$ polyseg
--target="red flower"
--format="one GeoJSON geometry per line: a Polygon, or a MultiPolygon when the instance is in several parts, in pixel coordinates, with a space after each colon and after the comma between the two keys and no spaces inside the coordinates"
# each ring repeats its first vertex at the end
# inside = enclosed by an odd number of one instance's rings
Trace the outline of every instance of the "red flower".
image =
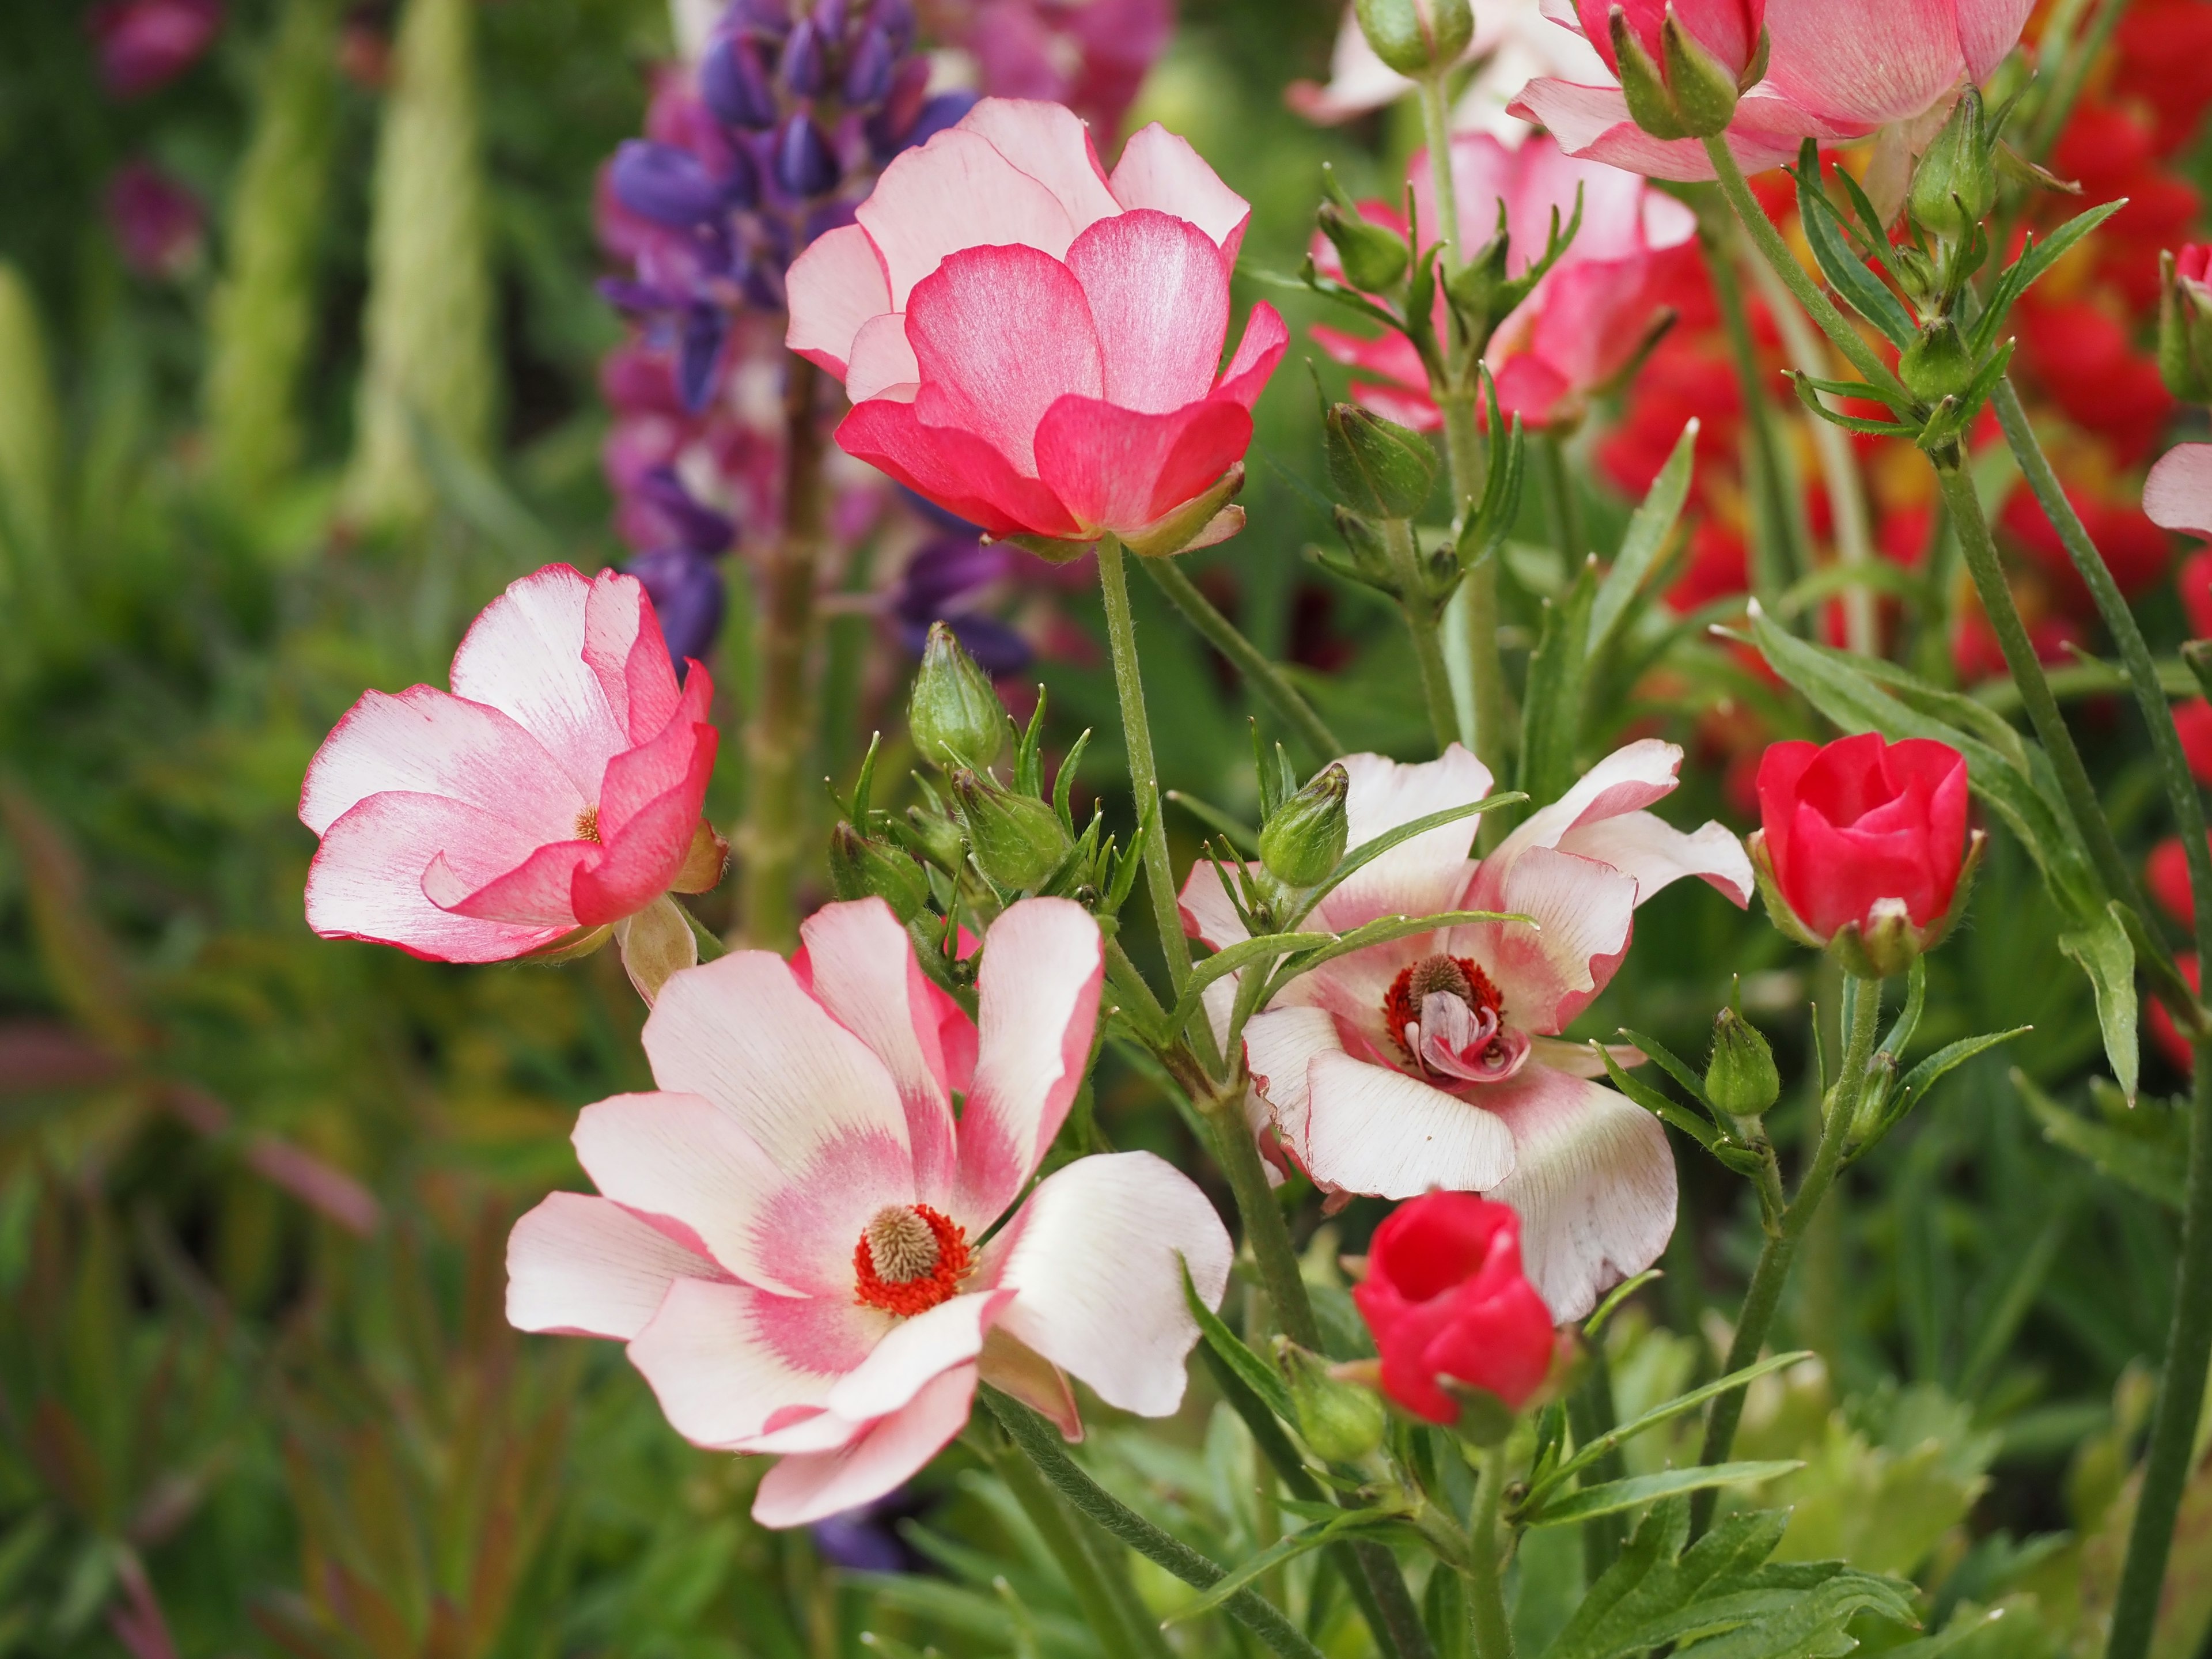
{"type": "Polygon", "coordinates": [[[1352,1290],[1355,1302],[1374,1335],[1381,1359],[1382,1391],[1397,1405],[1432,1422],[1452,1423],[1461,1415],[1459,1404],[1440,1384],[1445,1379],[1486,1390],[1516,1410],[1531,1396],[1550,1371],[1555,1338],[1547,1307],[1521,1268],[1518,1218],[1510,1208],[1465,1193],[1437,1191],[1405,1203],[1383,1221],[1373,1237],[1366,1279],[1352,1290]]]}
{"type": "MultiPolygon", "coordinates": [[[[1820,944],[1854,927],[1865,937],[1904,927],[1922,935],[1942,924],[1958,890],[1967,854],[1967,769],[1963,755],[1940,742],[1914,738],[1892,744],[1869,732],[1819,747],[1802,741],[1779,743],[1766,750],[1758,781],[1762,830],[1753,842],[1753,858],[1806,933],[1820,944]]],[[[1934,941],[1916,937],[1916,951],[1934,941]]]]}
{"type": "Polygon", "coordinates": [[[2212,704],[2199,697],[2174,705],[2172,711],[2179,738],[2191,774],[2200,783],[2212,784],[2212,704]]]}
{"type": "Polygon", "coordinates": [[[2180,566],[2176,581],[2192,638],[2212,638],[2212,549],[2203,549],[2190,556],[2180,566]]]}
{"type": "MultiPolygon", "coordinates": [[[[2148,1022],[2154,1038],[2162,1052],[2179,1070],[2186,1073],[2193,1071],[2194,1058],[2191,1048],[2179,1032],[2164,1003],[2154,999],[2148,1003],[2148,1022]]],[[[2200,965],[2197,955],[2191,951],[2179,957],[2177,964],[2183,978],[2193,993],[2201,989],[2200,965]]]]}
{"type": "Polygon", "coordinates": [[[2167,836],[2154,847],[2146,864],[2146,885],[2157,903],[2184,927],[2194,927],[2194,907],[2184,843],[2179,836],[2167,836]]]}

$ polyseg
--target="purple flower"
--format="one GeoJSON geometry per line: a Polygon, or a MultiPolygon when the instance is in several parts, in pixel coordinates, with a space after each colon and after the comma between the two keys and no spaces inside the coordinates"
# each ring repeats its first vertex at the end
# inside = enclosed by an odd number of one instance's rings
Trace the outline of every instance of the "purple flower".
{"type": "Polygon", "coordinates": [[[899,1523],[923,1514],[929,1504],[909,1487],[902,1486],[878,1499],[817,1522],[810,1529],[817,1549],[824,1559],[848,1571],[909,1574],[922,1571],[927,1564],[898,1532],[899,1523]]]}
{"type": "Polygon", "coordinates": [[[672,660],[681,676],[686,658],[706,660],[719,633],[727,601],[724,580],[715,557],[678,544],[633,556],[623,567],[625,573],[637,577],[651,597],[672,660]]]}
{"type": "Polygon", "coordinates": [[[222,0],[107,0],[88,13],[86,26],[95,41],[102,82],[113,96],[128,100],[149,93],[177,78],[204,53],[222,27],[222,0]]]}
{"type": "Polygon", "coordinates": [[[143,161],[134,161],[118,169],[109,180],[105,195],[105,215],[125,264],[141,276],[174,279],[189,270],[200,254],[204,226],[204,211],[199,198],[188,187],[143,161]]]}
{"type": "Polygon", "coordinates": [[[973,607],[988,589],[1006,579],[1012,572],[1014,560],[1005,544],[983,544],[969,526],[969,534],[947,536],[921,547],[910,558],[892,597],[890,613],[906,648],[919,656],[933,623],[945,621],[972,657],[994,678],[1020,671],[1034,656],[1027,640],[1010,624],[973,607]]]}
{"type": "Polygon", "coordinates": [[[726,210],[726,191],[696,157],[672,145],[635,138],[621,144],[611,165],[611,181],[617,198],[629,210],[667,227],[684,229],[708,221],[726,210]]]}

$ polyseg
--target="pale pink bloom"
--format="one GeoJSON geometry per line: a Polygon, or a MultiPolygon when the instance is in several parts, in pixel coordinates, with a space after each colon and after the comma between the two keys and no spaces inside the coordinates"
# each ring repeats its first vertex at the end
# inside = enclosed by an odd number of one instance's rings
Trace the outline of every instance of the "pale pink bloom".
{"type": "MultiPolygon", "coordinates": [[[[1771,51],[1765,78],[1744,94],[1726,136],[1730,149],[1747,173],[1793,158],[1804,137],[1835,143],[1890,131],[1913,154],[1923,149],[1963,86],[1984,82],[2017,42],[2034,0],[1767,0],[1765,22],[1771,51]]],[[[1514,112],[1547,128],[1571,153],[1673,180],[1709,179],[1715,176],[1699,141],[1656,139],[1634,126],[1620,87],[1545,78],[1530,81],[1514,106],[1514,112]]],[[[1577,0],[1544,0],[1554,20],[1579,32],[1592,28],[1605,11],[1595,1],[1577,0]]],[[[1698,14],[1727,12],[1733,0],[1695,0],[1698,14]]]]}
{"type": "Polygon", "coordinates": [[[955,126],[892,161],[851,225],[821,236],[791,267],[789,346],[840,377],[855,406],[836,434],[842,447],[990,532],[1087,542],[1105,531],[1132,537],[1207,494],[1249,445],[1252,405],[1288,342],[1279,315],[1259,304],[1231,362],[1219,368],[1230,319],[1230,278],[1249,210],[1184,141],[1153,124],[1131,137],[1109,179],[1077,118],[1058,105],[988,98],[955,126]]]}
{"type": "MultiPolygon", "coordinates": [[[[1551,138],[1539,135],[1514,150],[1486,134],[1462,134],[1452,140],[1453,179],[1462,237],[1471,251],[1495,234],[1502,204],[1510,242],[1510,273],[1517,275],[1542,256],[1554,212],[1564,230],[1582,198],[1582,226],[1567,252],[1523,303],[1498,325],[1486,351],[1504,412],[1534,426],[1571,424],[1582,416],[1589,396],[1628,368],[1650,337],[1664,276],[1660,256],[1694,239],[1694,213],[1631,172],[1567,156],[1551,138]]],[[[1389,417],[1425,431],[1441,426],[1419,355],[1402,335],[1391,331],[1370,339],[1316,325],[1313,339],[1335,359],[1378,379],[1352,386],[1356,398],[1389,417]]],[[[1437,224],[1431,173],[1425,150],[1409,163],[1408,179],[1425,234],[1437,224]]],[[[1404,232],[1401,216],[1382,203],[1362,203],[1363,215],[1404,232]]],[[[1341,280],[1334,248],[1317,234],[1313,249],[1318,265],[1341,280]]],[[[1450,325],[1441,294],[1435,319],[1440,338],[1450,325]]]]}
{"type": "Polygon", "coordinates": [[[708,674],[695,661],[679,689],[650,600],[635,578],[606,573],[589,580],[566,565],[551,565],[514,583],[477,618],[453,659],[450,693],[419,684],[397,695],[368,691],[324,740],[304,779],[299,816],[322,839],[306,884],[306,919],[319,935],[384,942],[428,959],[467,962],[507,960],[636,914],[671,889],[705,836],[701,809],[716,748],[708,674]]]}
{"type": "MultiPolygon", "coordinates": [[[[1385,853],[1327,896],[1308,924],[1340,933],[1382,916],[1474,908],[1532,918],[1449,927],[1347,954],[1295,981],[1245,1028],[1244,1052],[1257,1098],[1280,1148],[1326,1190],[1405,1200],[1436,1188],[1480,1192],[1521,1214],[1527,1270],[1560,1322],[1586,1316],[1602,1290],[1656,1261],[1674,1228],[1676,1184],[1672,1155],[1657,1119],[1602,1084],[1598,1056],[1559,1036],[1607,983],[1630,946],[1635,908],[1680,877],[1699,876],[1741,907],[1754,885],[1750,863],[1736,837],[1716,823],[1685,834],[1644,809],[1676,787],[1680,749],[1648,738],[1623,747],[1594,768],[1561,800],[1534,813],[1480,864],[1469,860],[1474,819],[1430,831],[1385,853]]],[[[1484,798],[1492,781],[1480,762],[1455,744],[1437,762],[1405,766],[1373,754],[1347,757],[1352,845],[1431,813],[1484,798]]],[[[1246,936],[1212,866],[1194,869],[1182,895],[1186,928],[1218,950],[1246,936]]]]}
{"type": "Polygon", "coordinates": [[[676,1431],[702,1447],[782,1455],[760,1484],[753,1514],[771,1527],[800,1524],[878,1498],[919,1470],[966,1422],[979,1376],[1031,1402],[1073,1437],[1081,1430],[1065,1371],[1117,1408],[1158,1417],[1178,1407],[1196,1328],[1184,1300],[1182,1263],[1210,1304],[1224,1291],[1231,1247],[1211,1205],[1186,1177],[1149,1152],[1083,1158],[1054,1172],[1004,1221],[1052,1143],[1083,1078],[1094,1033],[1103,961],[1097,925],[1074,902],[1041,897],[1012,906],[985,935],[975,1022],[921,974],[905,931],[881,899],[830,905],[805,923],[797,957],[742,951],[672,976],[642,1033],[659,1092],[618,1097],[585,1109],[573,1139],[599,1195],[555,1193],[517,1224],[509,1243],[507,1316],[519,1328],[623,1340],[676,1431]]]}
{"type": "Polygon", "coordinates": [[[2212,538],[2212,444],[2196,443],[2176,446],[2153,466],[2143,486],[2142,504],[2146,515],[2162,528],[2212,538]]]}
{"type": "MultiPolygon", "coordinates": [[[[1475,32],[1466,58],[1477,64],[1450,115],[1454,131],[1486,131],[1509,145],[1518,145],[1530,131],[1528,123],[1509,112],[1509,105],[1528,80],[1546,76],[1571,80],[1595,80],[1606,72],[1604,63],[1584,39],[1553,25],[1543,14],[1539,0],[1484,0],[1475,7],[1475,32]]],[[[1285,95],[1291,109],[1320,125],[1337,125],[1386,106],[1414,91],[1415,82],[1382,63],[1359,27],[1355,8],[1347,4],[1332,54],[1328,82],[1293,82],[1285,95]]]]}

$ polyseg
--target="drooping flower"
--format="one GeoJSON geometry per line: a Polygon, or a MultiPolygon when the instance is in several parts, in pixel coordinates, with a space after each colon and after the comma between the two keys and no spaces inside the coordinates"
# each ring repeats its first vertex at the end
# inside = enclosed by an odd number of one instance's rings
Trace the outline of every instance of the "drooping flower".
{"type": "MultiPolygon", "coordinates": [[[[1695,215],[1629,172],[1567,156],[1551,138],[1539,135],[1514,150],[1486,134],[1463,134],[1451,143],[1453,180],[1462,234],[1471,248],[1489,239],[1503,212],[1510,245],[1507,275],[1517,276],[1543,255],[1554,213],[1564,228],[1582,202],[1582,226],[1567,252],[1525,301],[1498,325],[1486,351],[1503,412],[1533,426],[1570,425],[1580,418],[1589,396],[1627,370],[1650,341],[1667,276],[1661,263],[1668,250],[1688,247],[1695,235],[1695,215]]],[[[1380,379],[1352,386],[1357,399],[1392,419],[1428,431],[1441,425],[1419,354],[1403,335],[1390,331],[1372,340],[1316,325],[1313,338],[1334,359],[1380,379]]],[[[1409,162],[1408,179],[1421,226],[1438,223],[1428,155],[1423,150],[1409,162]]],[[[1363,216],[1404,234],[1404,218],[1384,203],[1362,203],[1363,216]]],[[[1316,264],[1341,277],[1333,246],[1316,235],[1316,264]]],[[[1437,327],[1448,331],[1449,317],[1441,293],[1437,299],[1437,327]]]]}
{"type": "MultiPolygon", "coordinates": [[[[1595,79],[1604,72],[1604,64],[1584,40],[1545,16],[1540,0],[1485,0],[1475,7],[1475,32],[1466,58],[1477,66],[1451,112],[1453,131],[1487,132],[1509,145],[1518,145],[1531,131],[1524,120],[1508,112],[1508,106],[1526,82],[1542,76],[1575,81],[1595,79]]],[[[1336,125],[1387,106],[1413,91],[1415,82],[1382,63],[1359,27],[1355,7],[1348,4],[1332,52],[1328,82],[1296,82],[1286,90],[1285,100],[1298,114],[1319,125],[1336,125]]]]}
{"type": "Polygon", "coordinates": [[[454,654],[449,693],[428,686],[364,694],[320,746],[303,782],[299,817],[322,840],[307,881],[306,918],[319,935],[383,942],[428,959],[472,963],[512,959],[634,915],[676,886],[695,891],[719,879],[723,851],[701,812],[718,738],[708,718],[713,684],[696,661],[680,690],[650,600],[636,578],[551,565],[514,583],[478,617],[454,654]]]}
{"type": "Polygon", "coordinates": [[[1352,1298],[1376,1340],[1383,1394],[1403,1408],[1435,1423],[1452,1423],[1461,1415],[1461,1402],[1446,1391],[1447,1382],[1484,1389],[1516,1411],[1535,1392],[1551,1370],[1556,1342],[1551,1313],[1521,1267],[1518,1218],[1511,1208],[1462,1193],[1436,1192],[1414,1199],[1395,1210],[1376,1229],[1369,1250],[1366,1277],[1352,1289],[1352,1298]]]}
{"type": "Polygon", "coordinates": [[[880,899],[830,905],[805,923],[797,957],[742,951],[672,977],[642,1034],[659,1092],[616,1097],[584,1110],[574,1141],[599,1194],[554,1194],[519,1223],[509,1243],[507,1316],[520,1328],[622,1340],[677,1431],[700,1446],[781,1456],[761,1483],[753,1514],[769,1526],[800,1525],[882,1496],[915,1472],[961,1430],[980,1376],[1030,1401],[1073,1437],[1081,1429],[1066,1372],[1118,1408],[1157,1417],[1176,1409],[1196,1329],[1183,1298],[1182,1263],[1209,1304],[1219,1301],[1231,1255],[1225,1230],[1188,1178],[1149,1152],[1083,1158],[1054,1172],[1002,1223],[1050,1146],[1082,1080],[1094,1032],[1103,961],[1097,923],[1071,901],[1033,898],[1012,906],[984,936],[975,1021],[922,975],[906,932],[880,899]]]}
{"type": "MultiPolygon", "coordinates": [[[[1534,921],[1464,924],[1348,953],[1295,981],[1245,1028],[1245,1049],[1261,1133],[1325,1189],[1404,1200],[1439,1187],[1507,1202],[1521,1215],[1528,1273],[1558,1320],[1586,1315],[1602,1289],[1655,1261],[1674,1228],[1675,1186],[1673,1160],[1657,1120],[1594,1079],[1604,1071],[1595,1054],[1559,1036],[1608,982],[1631,943],[1634,908],[1679,877],[1699,876],[1740,905],[1747,901],[1753,878],[1741,846],[1717,823],[1685,834],[1643,810],[1675,788],[1681,750],[1650,738],[1618,750],[1476,865],[1469,861],[1473,820],[1432,830],[1390,849],[1327,895],[1306,924],[1341,933],[1381,916],[1476,909],[1532,917],[1534,921]]],[[[1431,812],[1482,799],[1492,781],[1480,762],[1455,744],[1436,762],[1404,766],[1372,754],[1346,757],[1352,846],[1431,812]]],[[[1194,869],[1181,896],[1186,929],[1218,951],[1246,935],[1212,866],[1194,869]]]]}
{"type": "Polygon", "coordinates": [[[841,447],[988,532],[1079,544],[1111,532],[1143,548],[1205,526],[1227,494],[1251,435],[1250,409],[1288,341],[1279,314],[1259,304],[1228,367],[1218,368],[1229,322],[1229,278],[1249,210],[1182,140],[1154,124],[1131,137],[1109,179],[1077,118],[1060,106],[988,99],[951,130],[894,160],[852,224],[821,236],[792,267],[790,347],[840,377],[855,406],[837,431],[841,447]]]}

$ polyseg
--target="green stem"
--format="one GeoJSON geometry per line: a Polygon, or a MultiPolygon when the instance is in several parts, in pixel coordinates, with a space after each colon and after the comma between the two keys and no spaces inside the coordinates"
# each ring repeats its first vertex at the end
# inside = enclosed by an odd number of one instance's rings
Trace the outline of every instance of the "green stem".
{"type": "Polygon", "coordinates": [[[2084,87],[2091,68],[2111,38],[2127,8],[2127,0],[2106,0],[2087,29],[2071,43],[2054,79],[2050,98],[2039,112],[2027,152],[2029,159],[2039,161],[2046,157],[2060,135],[2084,87]]]}
{"type": "Polygon", "coordinates": [[[1451,168],[1449,101],[1444,82],[1449,71],[1441,70],[1419,79],[1417,84],[1436,207],[1436,238],[1442,246],[1441,263],[1447,276],[1457,271],[1461,265],[1460,227],[1451,168]]]}
{"type": "MultiPolygon", "coordinates": [[[[1753,1364],[1771,1331],[1797,1249],[1840,1168],[1844,1149],[1863,1094],[1875,1046],[1881,1008],[1881,981],[1848,977],[1844,983],[1845,1049],[1838,1080],[1826,1098],[1818,1147],[1793,1201],[1768,1231],[1723,1367],[1723,1376],[1753,1364]]],[[[1714,1399],[1698,1459],[1702,1466],[1725,1462],[1729,1456],[1747,1395],[1741,1387],[1714,1399]]],[[[1692,1498],[1691,1536],[1700,1537],[1711,1522],[1718,1493],[1709,1488],[1692,1498]]]]}
{"type": "Polygon", "coordinates": [[[2212,1038],[2195,1044],[2191,1131],[2179,1262],[2167,1349],[2144,1456],[2144,1473],[2113,1611],[2106,1659],[2145,1659],[2154,1632],[2179,1505],[2189,1478],[2191,1454],[2212,1346],[2212,1038]]]}
{"type": "Polygon", "coordinates": [[[672,902],[686,923],[696,941],[700,962],[703,963],[715,960],[727,953],[728,945],[690,909],[681,900],[672,896],[672,902]]]}
{"type": "MultiPolygon", "coordinates": [[[[1615,1427],[1612,1380],[1606,1351],[1601,1339],[1589,1346],[1587,1373],[1583,1382],[1568,1401],[1570,1420],[1577,1447],[1589,1446],[1615,1427]]],[[[1585,1583],[1593,1585],[1617,1557],[1626,1532],[1623,1517],[1616,1515],[1595,1516],[1583,1523],[1585,1583]]],[[[1585,1485],[1600,1485],[1627,1477],[1626,1459],[1617,1446],[1595,1461],[1583,1479],[1585,1485]]]]}
{"type": "Polygon", "coordinates": [[[982,1444],[991,1465],[1030,1520],[1067,1581],[1088,1623],[1109,1659],[1173,1659],[1157,1620],[1137,1597],[1120,1560],[1106,1550],[1096,1550],[1073,1522],[1060,1498],[1046,1482],[1034,1463],[1006,1445],[991,1447],[980,1434],[975,1443],[982,1444]]]}
{"type": "Polygon", "coordinates": [[[1323,763],[1346,753],[1345,746],[1274,665],[1206,598],[1171,558],[1145,558],[1139,566],[1202,636],[1224,655],[1279,720],[1294,730],[1314,757],[1323,763]]]}
{"type": "Polygon", "coordinates": [[[1296,1249],[1241,1106],[1245,1085],[1241,1079],[1212,1101],[1200,1103],[1214,1134],[1217,1160],[1227,1176],[1264,1289],[1281,1331],[1300,1346],[1319,1352],[1322,1346],[1318,1324],[1304,1280],[1296,1249]]]}
{"type": "Polygon", "coordinates": [[[1513,1659],[1513,1641],[1504,1599],[1503,1579],[1504,1563],[1500,1538],[1500,1513],[1507,1475],[1505,1444],[1502,1443],[1485,1451],[1479,1488],[1469,1520],[1471,1568],[1468,1577],[1468,1601],[1475,1659],[1513,1659]]]}
{"type": "MultiPolygon", "coordinates": [[[[1137,1514],[1104,1490],[1066,1454],[1056,1430],[1028,1407],[986,1383],[978,1387],[979,1396],[1013,1442],[1058,1492],[1094,1522],[1184,1582],[1201,1589],[1210,1588],[1228,1575],[1222,1567],[1137,1514]]],[[[1248,1588],[1237,1590],[1223,1603],[1224,1610],[1254,1632],[1280,1659],[1323,1659],[1318,1649],[1273,1605],[1248,1588]]]]}
{"type": "Polygon", "coordinates": [[[1144,864],[1160,945],[1176,992],[1179,996],[1190,976],[1190,955],[1181,922],[1177,893],[1161,809],[1159,785],[1142,683],[1121,543],[1109,533],[1097,543],[1097,560],[1137,819],[1153,827],[1145,839],[1144,864]]]}
{"type": "Polygon", "coordinates": [[[1759,364],[1755,340],[1724,221],[1716,224],[1710,216],[1700,215],[1700,243],[1741,392],[1751,441],[1758,526],[1765,533],[1753,538],[1750,572],[1754,595],[1771,609],[1790,581],[1812,573],[1800,520],[1790,494],[1777,414],[1759,364]],[[1784,556],[1780,570],[1776,568],[1778,551],[1784,556]]]}
{"type": "Polygon", "coordinates": [[[1536,434],[1532,447],[1536,455],[1536,470],[1555,542],[1565,560],[1566,576],[1571,582],[1588,550],[1566,466],[1563,446],[1555,435],[1547,431],[1536,434]]]}
{"type": "Polygon", "coordinates": [[[1449,677],[1441,650],[1436,612],[1428,598],[1411,520],[1386,518],[1380,523],[1399,591],[1399,605],[1411,636],[1432,732],[1440,750],[1456,739],[1457,722],[1449,677]]]}
{"type": "Polygon", "coordinates": [[[1724,197],[1764,258],[1822,331],[1872,386],[1904,400],[1904,390],[1892,372],[1802,266],[1752,192],[1740,166],[1721,137],[1709,137],[1703,141],[1724,197]]]}

